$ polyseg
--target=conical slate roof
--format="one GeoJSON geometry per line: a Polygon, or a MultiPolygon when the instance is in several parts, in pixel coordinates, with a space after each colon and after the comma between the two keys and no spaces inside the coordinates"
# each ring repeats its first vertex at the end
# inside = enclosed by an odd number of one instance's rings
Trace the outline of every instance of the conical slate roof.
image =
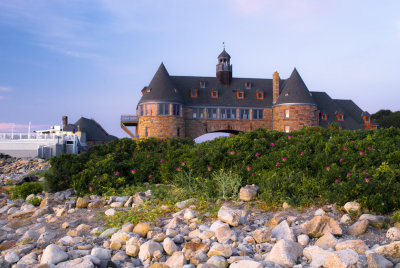
{"type": "Polygon", "coordinates": [[[226,49],[223,49],[223,50],[218,57],[218,58],[223,57],[231,59],[229,58],[231,58],[229,54],[224,50],[226,49]]]}
{"type": "Polygon", "coordinates": [[[312,104],[316,105],[314,99],[312,98],[308,89],[298,72],[296,68],[295,68],[292,73],[289,79],[287,79],[283,89],[278,98],[275,105],[290,104],[312,104]]]}
{"type": "Polygon", "coordinates": [[[62,130],[67,131],[78,131],[78,130],[86,133],[86,140],[91,141],[110,141],[118,139],[117,137],[110,135],[102,128],[100,124],[95,121],[94,119],[90,119],[83,117],[82,117],[74,124],[69,124],[62,130]]]}
{"type": "Polygon", "coordinates": [[[183,99],[179,92],[176,88],[172,82],[170,77],[163,63],[162,62],[157,71],[146,90],[139,103],[155,101],[160,102],[160,101],[171,102],[183,103],[183,99]]]}

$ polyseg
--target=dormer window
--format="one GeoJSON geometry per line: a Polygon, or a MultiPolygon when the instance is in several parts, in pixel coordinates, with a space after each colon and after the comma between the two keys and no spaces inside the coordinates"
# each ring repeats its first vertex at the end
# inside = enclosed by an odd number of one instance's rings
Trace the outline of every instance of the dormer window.
{"type": "Polygon", "coordinates": [[[197,98],[198,97],[198,93],[197,89],[191,89],[190,94],[191,98],[197,98]]]}
{"type": "Polygon", "coordinates": [[[322,113],[321,115],[321,119],[322,121],[326,121],[327,119],[327,114],[326,113],[322,113]]]}
{"type": "Polygon", "coordinates": [[[237,99],[244,99],[244,92],[243,91],[239,91],[235,93],[237,93],[237,99]]]}
{"type": "Polygon", "coordinates": [[[245,89],[251,89],[252,83],[247,81],[245,83],[245,89]]]}
{"type": "Polygon", "coordinates": [[[264,92],[257,92],[256,95],[257,99],[264,99],[264,92]]]}
{"type": "Polygon", "coordinates": [[[285,93],[285,96],[289,96],[289,93],[285,93]]]}
{"type": "Polygon", "coordinates": [[[344,121],[344,115],[342,114],[337,114],[337,117],[338,121],[344,121]]]}
{"type": "Polygon", "coordinates": [[[370,122],[370,117],[369,116],[365,116],[365,122],[370,122]]]}
{"type": "Polygon", "coordinates": [[[218,98],[218,91],[216,90],[212,90],[211,93],[211,98],[218,98]]]}
{"type": "Polygon", "coordinates": [[[200,81],[200,88],[205,88],[206,86],[206,82],[204,81],[200,81]]]}

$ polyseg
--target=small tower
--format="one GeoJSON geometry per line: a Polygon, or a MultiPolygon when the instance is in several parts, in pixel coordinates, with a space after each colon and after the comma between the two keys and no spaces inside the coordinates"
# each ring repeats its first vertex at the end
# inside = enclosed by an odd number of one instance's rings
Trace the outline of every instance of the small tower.
{"type": "Polygon", "coordinates": [[[232,77],[232,66],[230,63],[230,55],[226,52],[224,47],[222,52],[218,57],[218,62],[216,66],[216,77],[219,83],[223,85],[229,85],[231,81],[232,77]]]}

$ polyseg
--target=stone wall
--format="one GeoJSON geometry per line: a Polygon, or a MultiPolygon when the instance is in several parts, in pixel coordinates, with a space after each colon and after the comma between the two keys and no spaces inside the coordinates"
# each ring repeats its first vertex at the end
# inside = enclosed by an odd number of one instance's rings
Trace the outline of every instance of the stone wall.
{"type": "Polygon", "coordinates": [[[152,137],[160,138],[164,139],[173,137],[177,137],[177,129],[180,128],[180,137],[185,137],[185,123],[183,117],[179,116],[139,116],[138,131],[139,138],[152,137]],[[146,134],[146,127],[147,129],[147,137],[146,134]]]}
{"type": "Polygon", "coordinates": [[[304,125],[307,126],[319,126],[318,116],[316,116],[317,110],[317,106],[307,105],[284,105],[282,106],[278,106],[273,108],[273,129],[280,131],[285,131],[285,127],[289,128],[289,131],[297,130],[301,129],[304,125]],[[289,110],[289,117],[285,119],[285,110],[289,110]]]}

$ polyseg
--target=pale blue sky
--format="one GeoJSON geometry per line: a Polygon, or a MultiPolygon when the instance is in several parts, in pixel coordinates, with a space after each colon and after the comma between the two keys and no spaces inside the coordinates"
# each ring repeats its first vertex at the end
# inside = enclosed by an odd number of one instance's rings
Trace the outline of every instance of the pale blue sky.
{"type": "Polygon", "coordinates": [[[60,123],[62,115],[68,115],[71,122],[75,122],[81,116],[95,119],[111,133],[120,137],[126,136],[119,126],[120,114],[135,113],[141,89],[148,84],[162,60],[171,75],[188,75],[215,76],[216,56],[221,52],[223,40],[232,59],[234,77],[271,78],[274,71],[278,71],[282,78],[287,78],[295,66],[310,90],[327,92],[332,98],[351,99],[363,109],[373,113],[381,109],[400,110],[400,76],[399,72],[400,52],[400,1],[344,0],[207,0],[203,1],[129,0],[1,0],[0,5],[0,132],[9,129],[10,123],[14,123],[16,129],[24,130],[30,120],[37,129],[60,123]]]}

